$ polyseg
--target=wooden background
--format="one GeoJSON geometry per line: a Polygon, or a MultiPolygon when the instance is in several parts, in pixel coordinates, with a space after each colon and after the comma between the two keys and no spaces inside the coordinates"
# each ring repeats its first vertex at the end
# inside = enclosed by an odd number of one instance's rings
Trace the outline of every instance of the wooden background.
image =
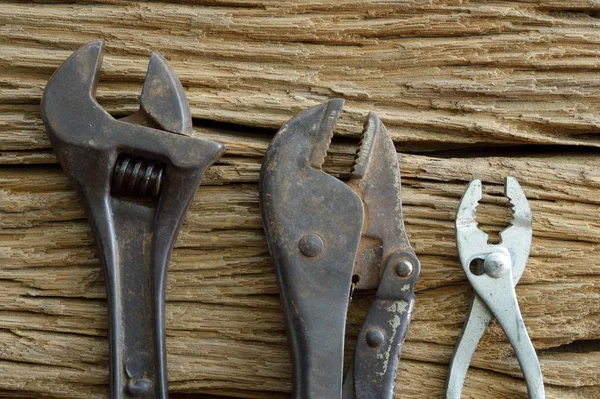
{"type": "MultiPolygon", "coordinates": [[[[586,0],[492,1],[224,0],[146,2],[114,1],[0,1],[0,397],[104,398],[107,392],[107,320],[102,272],[82,208],[54,156],[39,115],[39,103],[45,83],[57,67],[75,50],[92,39],[104,38],[108,44],[97,98],[114,116],[134,113],[151,50],[157,50],[167,58],[188,92],[197,136],[224,142],[228,153],[208,171],[176,244],[168,276],[167,317],[169,383],[173,398],[201,398],[210,395],[251,398],[287,398],[290,390],[290,366],[277,287],[261,225],[257,187],[263,153],[279,126],[302,109],[338,96],[348,100],[325,166],[329,173],[347,177],[366,113],[376,110],[390,130],[401,156],[404,209],[408,233],[422,263],[415,313],[404,348],[398,377],[397,398],[442,398],[448,362],[464,320],[471,291],[455,254],[453,219],[460,196],[470,178],[483,178],[486,196],[477,218],[487,232],[498,232],[509,220],[501,195],[504,176],[516,176],[526,191],[535,217],[532,255],[517,291],[525,322],[539,356],[549,399],[600,398],[600,168],[600,1],[586,0]]],[[[528,397],[518,363],[500,327],[492,325],[472,361],[463,397],[496,399],[528,397]]],[[[354,299],[349,318],[348,342],[351,346],[369,301],[367,296],[354,299]]]]}

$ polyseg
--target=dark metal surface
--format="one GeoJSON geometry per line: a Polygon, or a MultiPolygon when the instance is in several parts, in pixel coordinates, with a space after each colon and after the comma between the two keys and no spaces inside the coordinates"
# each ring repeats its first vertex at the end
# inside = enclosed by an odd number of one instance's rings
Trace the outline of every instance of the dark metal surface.
{"type": "Polygon", "coordinates": [[[303,111],[281,128],[268,149],[262,166],[260,187],[261,209],[268,243],[276,268],[286,318],[293,369],[293,398],[392,398],[399,355],[414,304],[414,284],[419,274],[420,266],[405,234],[401,209],[400,176],[396,151],[387,130],[374,114],[369,115],[349,185],[321,171],[321,167],[331,140],[335,123],[343,106],[343,100],[336,99],[303,111]],[[343,351],[347,308],[353,283],[357,289],[378,289],[358,339],[354,360],[343,383],[343,351]]]}
{"type": "Polygon", "coordinates": [[[42,116],[53,146],[62,166],[84,205],[93,230],[105,274],[110,320],[111,398],[167,398],[167,386],[164,314],[165,281],[169,256],[181,224],[205,171],[225,151],[221,144],[190,137],[192,123],[186,97],[179,81],[164,59],[156,53],[152,54],[141,98],[140,110],[135,114],[116,121],[94,100],[103,51],[103,41],[95,41],[84,46],[67,59],[49,81],[42,99],[42,116]]]}

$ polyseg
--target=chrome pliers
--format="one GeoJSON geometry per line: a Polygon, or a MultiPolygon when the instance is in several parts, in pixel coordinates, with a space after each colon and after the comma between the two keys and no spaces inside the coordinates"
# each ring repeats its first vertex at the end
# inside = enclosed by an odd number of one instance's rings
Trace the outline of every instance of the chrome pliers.
{"type": "Polygon", "coordinates": [[[306,109],[286,123],[275,136],[267,151],[261,170],[260,191],[261,209],[268,243],[275,264],[286,321],[293,368],[293,398],[329,399],[340,398],[351,399],[392,398],[399,355],[414,305],[414,285],[420,270],[419,262],[409,243],[403,224],[399,165],[394,145],[385,127],[375,114],[369,114],[348,185],[321,170],[343,103],[342,99],[334,99],[324,104],[306,109]],[[352,288],[378,290],[359,334],[353,359],[343,382],[343,358],[346,317],[352,288]]]}
{"type": "Polygon", "coordinates": [[[48,82],[42,100],[41,111],[54,151],[82,202],[93,230],[104,271],[109,311],[109,325],[111,398],[168,398],[164,311],[167,267],[173,245],[188,208],[207,168],[224,153],[224,147],[220,144],[192,137],[192,118],[182,85],[164,58],[154,52],[151,57],[140,100],[139,112],[116,120],[100,106],[95,96],[104,47],[103,41],[94,41],[80,48],[63,63],[48,82]]]}
{"type": "Polygon", "coordinates": [[[475,220],[476,208],[482,197],[482,186],[480,180],[473,180],[469,185],[461,200],[456,217],[456,233],[458,253],[463,268],[474,291],[468,317],[451,360],[446,393],[446,399],[460,399],[462,388],[470,362],[478,344],[493,317],[497,319],[507,336],[515,351],[526,381],[530,398],[541,399],[545,397],[542,374],[535,350],[530,340],[520,312],[514,287],[520,279],[524,271],[530,251],[532,239],[532,216],[530,207],[523,191],[515,178],[507,177],[505,184],[505,194],[512,206],[513,218],[511,225],[500,233],[501,241],[498,245],[488,244],[488,235],[479,229],[475,220]]]}

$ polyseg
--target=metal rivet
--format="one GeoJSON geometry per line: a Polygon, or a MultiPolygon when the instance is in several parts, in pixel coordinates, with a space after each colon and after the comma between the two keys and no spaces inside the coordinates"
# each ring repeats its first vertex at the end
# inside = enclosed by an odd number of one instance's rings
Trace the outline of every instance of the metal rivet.
{"type": "Polygon", "coordinates": [[[375,348],[381,346],[384,340],[384,336],[382,332],[379,330],[374,328],[367,332],[366,337],[366,341],[369,346],[375,348]]]}
{"type": "Polygon", "coordinates": [[[151,393],[152,387],[150,381],[147,379],[136,379],[128,381],[127,390],[128,394],[134,397],[148,397],[151,393]]]}
{"type": "Polygon", "coordinates": [[[494,278],[499,278],[504,276],[510,271],[511,263],[509,256],[503,253],[499,252],[495,252],[490,254],[485,258],[484,263],[484,267],[486,274],[494,278]]]}
{"type": "Polygon", "coordinates": [[[150,395],[152,391],[152,386],[151,381],[144,377],[150,367],[151,360],[149,354],[143,352],[139,352],[132,355],[125,365],[125,370],[129,380],[127,383],[127,390],[128,394],[134,397],[146,397],[150,395]]]}
{"type": "Polygon", "coordinates": [[[323,251],[324,245],[323,240],[318,235],[310,233],[312,234],[307,234],[302,237],[299,242],[299,248],[302,253],[306,256],[310,257],[314,257],[318,255],[323,251]]]}
{"type": "Polygon", "coordinates": [[[411,275],[413,271],[414,267],[412,263],[408,260],[401,260],[399,261],[398,261],[395,267],[396,274],[401,277],[407,277],[411,275]]]}

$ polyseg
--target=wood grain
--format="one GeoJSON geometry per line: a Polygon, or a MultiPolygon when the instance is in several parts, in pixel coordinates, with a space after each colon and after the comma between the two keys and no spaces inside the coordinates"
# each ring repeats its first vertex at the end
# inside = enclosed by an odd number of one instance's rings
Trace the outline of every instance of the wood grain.
{"type": "MultiPolygon", "coordinates": [[[[600,203],[600,105],[600,4],[593,1],[317,1],[218,0],[157,2],[107,1],[4,2],[0,6],[0,369],[0,397],[65,398],[103,398],[107,396],[108,370],[107,319],[103,277],[88,223],[78,200],[54,157],[38,111],[44,83],[65,58],[85,42],[104,37],[107,47],[98,94],[101,104],[117,117],[135,111],[149,55],[153,49],[165,55],[185,86],[194,118],[195,135],[225,143],[228,153],[206,173],[176,244],[168,275],[167,316],[169,384],[174,398],[199,398],[208,395],[251,398],[287,398],[291,387],[285,331],[274,273],[262,231],[257,190],[260,165],[268,143],[281,124],[302,109],[336,96],[348,99],[324,168],[341,179],[348,176],[366,113],[376,111],[384,120],[400,152],[405,220],[410,239],[422,263],[415,313],[402,354],[396,397],[442,398],[448,362],[464,321],[471,292],[456,255],[453,221],[458,201],[470,178],[482,178],[486,195],[477,215],[482,228],[493,236],[510,221],[502,193],[503,177],[514,175],[524,187],[534,214],[533,251],[517,291],[525,322],[541,362],[548,399],[600,399],[600,220],[596,212],[600,203]]],[[[462,397],[475,398],[527,398],[526,389],[516,358],[500,327],[494,322],[476,351],[462,397]]],[[[368,293],[354,298],[348,317],[348,344],[351,348],[371,298],[368,293]]]]}

